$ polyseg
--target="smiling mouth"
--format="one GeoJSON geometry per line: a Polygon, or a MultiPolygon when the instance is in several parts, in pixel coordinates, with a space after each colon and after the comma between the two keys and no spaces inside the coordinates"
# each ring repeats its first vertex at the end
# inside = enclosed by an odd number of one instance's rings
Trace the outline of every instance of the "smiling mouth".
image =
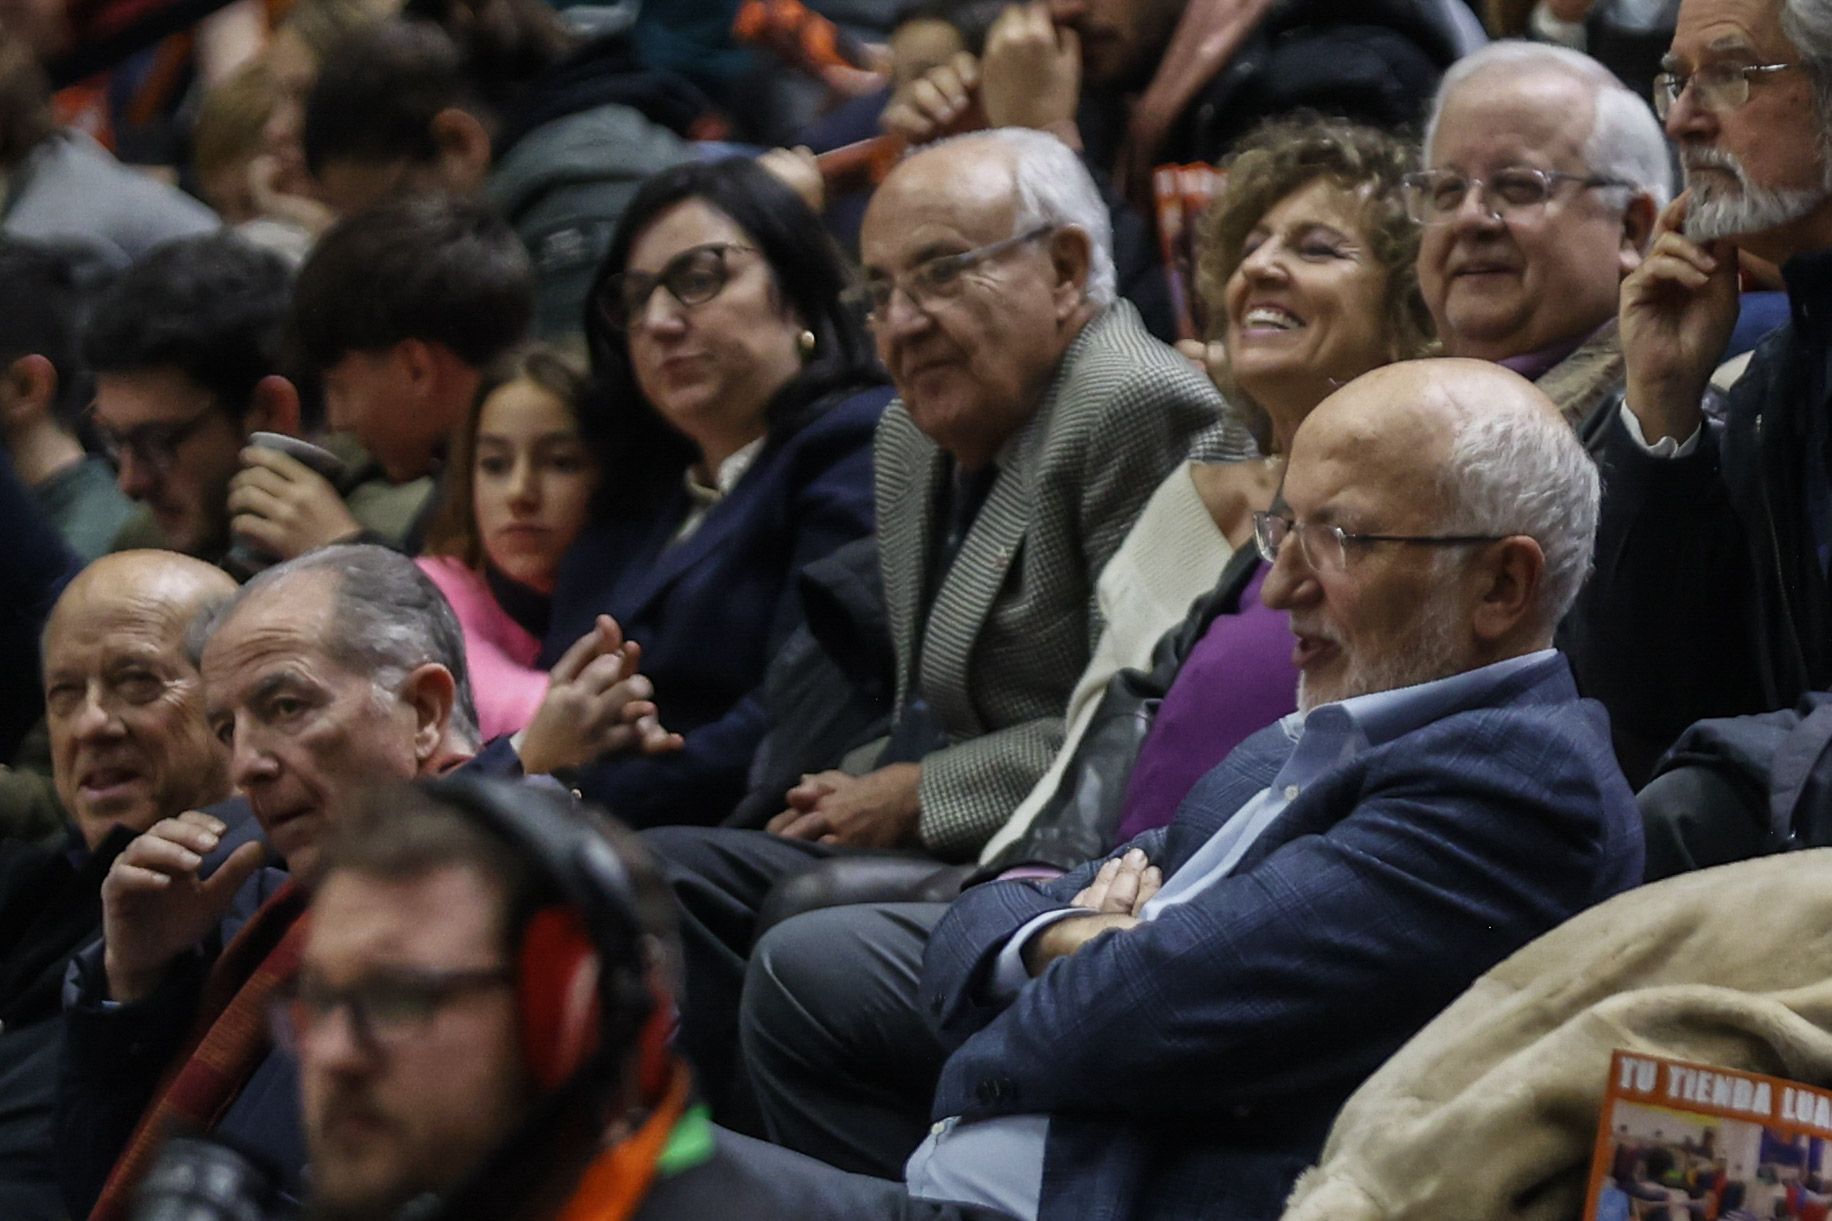
{"type": "Polygon", "coordinates": [[[1247,310],[1240,323],[1242,331],[1249,334],[1287,333],[1304,329],[1307,324],[1304,319],[1287,309],[1272,305],[1256,305],[1247,310]]]}

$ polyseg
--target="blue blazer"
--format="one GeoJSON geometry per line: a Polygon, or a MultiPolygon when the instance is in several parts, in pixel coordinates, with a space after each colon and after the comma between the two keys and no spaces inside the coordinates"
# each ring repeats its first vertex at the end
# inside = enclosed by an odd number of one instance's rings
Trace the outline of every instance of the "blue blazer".
{"type": "Polygon", "coordinates": [[[767,726],[760,690],[771,655],[801,619],[793,578],[804,565],[873,530],[871,438],[892,391],[878,386],[839,401],[787,437],[771,437],[736,487],[708,513],[695,533],[677,546],[667,544],[689,509],[684,487],[645,514],[592,522],[569,552],[558,578],[541,664],[550,665],[605,612],[616,618],[628,638],[643,645],[642,671],[652,679],[663,725],[686,736],[683,751],[662,757],[618,756],[582,770],[579,789],[633,826],[718,822],[744,794],[751,758],[767,726]]]}
{"type": "MultiPolygon", "coordinates": [[[[1313,1160],[1346,1095],[1489,966],[1573,914],[1641,881],[1641,821],[1611,749],[1607,713],[1579,697],[1562,656],[1511,674],[1485,698],[1324,773],[1268,826],[1231,875],[1137,929],[1105,936],[1049,966],[1006,1007],[987,1003],[981,988],[999,951],[1025,921],[1067,905],[1103,862],[1095,861],[1052,883],[998,882],[974,888],[953,904],[927,944],[921,993],[953,1051],[938,1086],[934,1116],[1050,1115],[1041,1205],[1042,1218],[1276,1218],[1295,1176],[1313,1160]]],[[[1193,788],[1172,823],[1114,851],[1140,846],[1169,876],[1280,770],[1291,746],[1277,724],[1250,737],[1193,788]]]]}

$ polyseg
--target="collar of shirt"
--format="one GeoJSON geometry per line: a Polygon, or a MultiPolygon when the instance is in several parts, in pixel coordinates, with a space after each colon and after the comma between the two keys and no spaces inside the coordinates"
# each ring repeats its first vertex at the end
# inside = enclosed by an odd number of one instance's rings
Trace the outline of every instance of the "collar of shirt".
{"type": "Polygon", "coordinates": [[[754,462],[767,437],[760,436],[725,458],[719,465],[712,485],[704,484],[697,476],[698,465],[690,464],[684,474],[684,482],[689,497],[699,504],[710,506],[717,503],[730,493],[754,462]]]}
{"type": "Polygon", "coordinates": [[[1613,317],[1590,333],[1568,340],[1552,344],[1535,351],[1501,359],[1496,363],[1532,381],[1536,381],[1597,336],[1603,330],[1615,321],[1613,317]]]}
{"type": "Polygon", "coordinates": [[[1292,786],[1303,787],[1325,770],[1422,727],[1462,707],[1480,703],[1490,691],[1519,672],[1559,657],[1556,650],[1547,648],[1425,683],[1369,693],[1288,715],[1279,723],[1295,746],[1273,785],[1290,799],[1292,786]]]}

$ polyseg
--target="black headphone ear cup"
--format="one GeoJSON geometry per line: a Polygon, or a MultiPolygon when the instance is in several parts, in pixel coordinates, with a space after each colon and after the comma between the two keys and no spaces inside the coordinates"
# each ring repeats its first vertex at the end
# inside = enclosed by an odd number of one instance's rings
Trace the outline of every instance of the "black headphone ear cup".
{"type": "Polygon", "coordinates": [[[601,1036],[600,959],[584,923],[575,909],[551,906],[532,915],[524,930],[518,966],[518,995],[524,1060],[537,1085],[545,1091],[559,1087],[583,1067],[597,1050],[601,1036]]]}

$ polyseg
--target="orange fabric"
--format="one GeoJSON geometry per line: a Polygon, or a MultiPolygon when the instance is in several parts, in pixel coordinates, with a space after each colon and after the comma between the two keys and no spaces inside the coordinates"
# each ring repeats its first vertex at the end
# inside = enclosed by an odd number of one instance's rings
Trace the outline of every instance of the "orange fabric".
{"type": "Polygon", "coordinates": [[[633,1135],[604,1152],[586,1170],[576,1191],[560,1216],[559,1221],[626,1221],[634,1215],[654,1180],[656,1167],[674,1129],[686,1109],[690,1092],[690,1074],[677,1064],[667,1094],[633,1135]]]}

